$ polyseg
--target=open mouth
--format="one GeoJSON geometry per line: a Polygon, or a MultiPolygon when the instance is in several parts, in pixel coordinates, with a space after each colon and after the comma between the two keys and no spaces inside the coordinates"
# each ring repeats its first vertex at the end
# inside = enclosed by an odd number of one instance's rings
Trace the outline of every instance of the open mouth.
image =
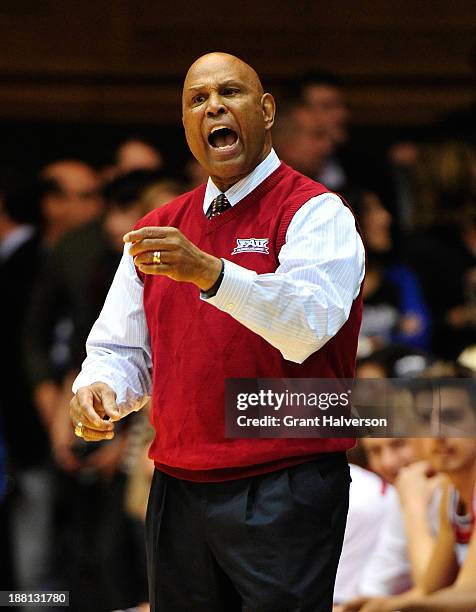
{"type": "Polygon", "coordinates": [[[208,137],[208,141],[211,147],[219,149],[229,147],[233,145],[238,141],[238,137],[237,133],[233,130],[229,128],[225,127],[219,127],[212,130],[208,137]]]}

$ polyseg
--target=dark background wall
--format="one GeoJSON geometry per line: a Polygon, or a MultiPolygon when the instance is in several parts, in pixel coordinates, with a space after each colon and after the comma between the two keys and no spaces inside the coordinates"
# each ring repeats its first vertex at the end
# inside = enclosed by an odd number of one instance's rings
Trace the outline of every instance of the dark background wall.
{"type": "Polygon", "coordinates": [[[347,80],[349,101],[356,123],[374,132],[429,123],[450,110],[465,106],[472,100],[474,87],[470,56],[476,40],[476,2],[469,0],[335,0],[331,2],[271,0],[209,3],[193,0],[153,1],[141,0],[0,0],[0,127],[4,143],[3,156],[33,158],[37,150],[53,152],[57,147],[84,150],[94,140],[99,158],[117,135],[119,126],[128,131],[142,127],[154,138],[164,139],[179,156],[184,144],[177,124],[180,120],[179,103],[181,82],[186,68],[198,55],[211,50],[227,50],[243,57],[256,67],[269,88],[278,93],[286,81],[298,72],[318,66],[336,72],[347,80]]]}

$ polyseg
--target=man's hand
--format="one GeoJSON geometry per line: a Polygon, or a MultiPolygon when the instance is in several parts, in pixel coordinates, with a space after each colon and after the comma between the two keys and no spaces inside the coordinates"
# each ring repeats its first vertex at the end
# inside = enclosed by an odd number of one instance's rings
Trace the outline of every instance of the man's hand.
{"type": "Polygon", "coordinates": [[[203,291],[210,289],[218,279],[222,266],[221,260],[201,250],[192,243],[177,229],[173,227],[145,227],[138,230],[129,232],[124,237],[124,241],[133,243],[129,250],[138,269],[145,274],[164,275],[178,281],[193,283],[203,291]],[[155,251],[160,252],[160,264],[153,261],[155,251]]]}
{"type": "Polygon", "coordinates": [[[419,461],[401,469],[395,483],[403,508],[419,509],[426,512],[436,490],[443,482],[441,475],[434,472],[428,461],[419,461]]]}
{"type": "Polygon", "coordinates": [[[96,382],[89,386],[81,387],[73,398],[70,403],[70,414],[74,427],[81,423],[83,427],[82,436],[86,441],[97,441],[114,438],[114,425],[113,421],[120,419],[120,414],[116,402],[116,394],[108,385],[102,382],[96,382]],[[104,419],[109,416],[109,420],[104,419]]]}

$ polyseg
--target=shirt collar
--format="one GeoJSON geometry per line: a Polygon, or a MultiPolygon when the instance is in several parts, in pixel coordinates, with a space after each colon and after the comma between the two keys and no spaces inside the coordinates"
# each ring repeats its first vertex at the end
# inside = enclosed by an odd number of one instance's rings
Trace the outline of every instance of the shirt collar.
{"type": "MultiPolygon", "coordinates": [[[[234,206],[249,194],[271,174],[278,168],[281,163],[273,148],[268,155],[252,172],[228,189],[225,194],[231,206],[234,206]]],[[[211,203],[221,192],[209,177],[207,184],[203,206],[204,212],[206,213],[211,203]]]]}

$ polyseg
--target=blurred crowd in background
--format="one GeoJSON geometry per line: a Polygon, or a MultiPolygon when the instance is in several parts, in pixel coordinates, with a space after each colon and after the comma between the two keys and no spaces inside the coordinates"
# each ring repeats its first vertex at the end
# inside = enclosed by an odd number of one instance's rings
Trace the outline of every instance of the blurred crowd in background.
{"type": "MultiPolygon", "coordinates": [[[[123,250],[122,237],[144,214],[208,179],[194,160],[190,160],[180,178],[170,176],[159,144],[125,133],[107,166],[93,167],[88,159],[56,159],[31,177],[20,167],[0,168],[0,244],[1,312],[3,347],[0,424],[0,528],[3,545],[0,560],[1,589],[63,589],[71,591],[71,608],[76,611],[108,612],[140,606],[147,610],[147,589],[142,528],[153,466],[146,456],[151,433],[146,409],[125,419],[112,443],[85,443],[74,436],[68,413],[71,384],[83,360],[85,339],[101,308],[123,250]]],[[[384,156],[353,136],[351,111],[346,104],[345,84],[333,75],[315,72],[294,81],[279,101],[274,134],[275,149],[283,161],[345,197],[353,209],[364,237],[368,257],[364,296],[364,312],[358,352],[358,376],[376,378],[443,376],[459,379],[476,375],[476,106],[454,112],[415,134],[413,139],[389,143],[384,156]]],[[[465,582],[464,563],[470,549],[475,510],[476,439],[419,439],[364,439],[351,454],[352,478],[349,520],[334,598],[340,610],[385,610],[386,600],[371,601],[421,587],[428,594],[465,582]],[[434,561],[435,548],[447,522],[453,544],[447,549],[456,554],[457,567],[449,566],[450,552],[434,561]]],[[[476,407],[474,400],[455,386],[456,402],[476,407]]]]}

